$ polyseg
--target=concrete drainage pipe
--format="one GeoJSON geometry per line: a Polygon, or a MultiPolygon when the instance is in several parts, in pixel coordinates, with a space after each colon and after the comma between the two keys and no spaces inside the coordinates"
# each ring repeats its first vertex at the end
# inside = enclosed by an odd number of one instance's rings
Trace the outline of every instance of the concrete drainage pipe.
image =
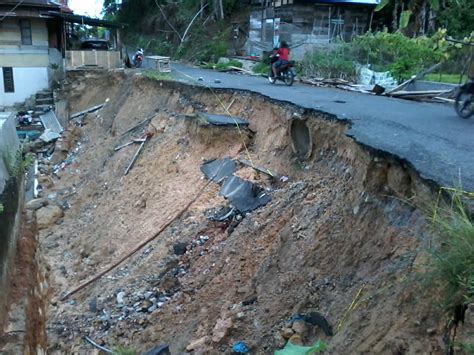
{"type": "Polygon", "coordinates": [[[309,128],[305,120],[300,119],[293,119],[290,124],[290,131],[291,143],[292,149],[294,153],[300,160],[304,160],[308,159],[311,155],[312,151],[312,137],[309,128]]]}

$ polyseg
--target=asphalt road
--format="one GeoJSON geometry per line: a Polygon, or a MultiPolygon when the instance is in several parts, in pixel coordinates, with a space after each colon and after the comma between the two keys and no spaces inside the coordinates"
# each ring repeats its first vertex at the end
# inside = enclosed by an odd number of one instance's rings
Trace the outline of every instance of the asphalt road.
{"type": "Polygon", "coordinates": [[[244,90],[259,93],[270,98],[295,104],[304,108],[313,109],[331,114],[340,119],[349,120],[352,124],[347,134],[364,145],[390,153],[410,163],[420,174],[423,178],[434,181],[441,186],[459,187],[460,181],[464,190],[474,192],[474,118],[466,120],[457,116],[452,105],[445,104],[423,103],[346,91],[338,89],[313,87],[297,83],[288,88],[281,81],[272,86],[265,78],[223,73],[190,67],[173,63],[173,75],[177,78],[189,81],[196,85],[203,85],[211,87],[244,90]],[[216,83],[214,79],[219,79],[221,83],[216,83]],[[203,80],[197,81],[200,76],[203,80]]]}

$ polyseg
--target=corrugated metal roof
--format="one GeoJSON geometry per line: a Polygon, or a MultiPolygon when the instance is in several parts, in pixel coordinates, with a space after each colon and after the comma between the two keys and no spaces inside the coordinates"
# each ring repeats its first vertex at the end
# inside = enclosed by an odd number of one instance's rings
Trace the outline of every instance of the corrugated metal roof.
{"type": "Polygon", "coordinates": [[[125,26],[122,24],[113,22],[105,20],[87,17],[87,16],[73,14],[69,14],[58,12],[51,11],[48,13],[52,16],[59,17],[63,19],[67,22],[82,24],[93,26],[107,27],[114,28],[122,28],[125,26]]]}
{"type": "Polygon", "coordinates": [[[54,111],[51,110],[46,113],[42,115],[40,115],[40,119],[45,129],[56,133],[61,134],[63,130],[63,128],[59,122],[54,112],[54,111]]]}

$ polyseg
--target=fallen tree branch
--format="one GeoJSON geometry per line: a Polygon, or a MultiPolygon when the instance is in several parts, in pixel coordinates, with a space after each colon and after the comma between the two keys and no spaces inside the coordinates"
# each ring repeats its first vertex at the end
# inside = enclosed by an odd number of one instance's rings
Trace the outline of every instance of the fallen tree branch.
{"type": "Polygon", "coordinates": [[[242,164],[244,165],[252,168],[258,172],[265,174],[271,178],[274,179],[278,178],[278,175],[274,173],[270,170],[259,166],[254,165],[253,163],[245,159],[239,159],[238,161],[242,164]]]}
{"type": "Polygon", "coordinates": [[[167,17],[162,8],[159,4],[157,0],[155,0],[155,3],[159,9],[164,18],[165,21],[170,27],[178,36],[181,42],[183,40],[181,35],[180,34],[176,29],[170,22],[167,17]]]}
{"type": "Polygon", "coordinates": [[[86,114],[89,113],[96,111],[102,108],[105,104],[104,102],[103,104],[97,105],[85,110],[74,114],[70,116],[70,119],[73,119],[86,114]]]}
{"type": "Polygon", "coordinates": [[[134,143],[141,143],[145,141],[147,139],[145,138],[143,139],[135,139],[131,141],[124,144],[118,146],[114,148],[114,151],[117,151],[125,147],[133,144],[134,143]]]}
{"type": "Polygon", "coordinates": [[[63,301],[67,299],[74,294],[78,292],[99,279],[117,267],[140,250],[159,236],[168,227],[175,221],[181,217],[197,199],[201,196],[205,189],[212,181],[210,178],[199,190],[197,194],[191,199],[189,203],[184,206],[174,217],[167,222],[151,237],[147,239],[134,248],[134,249],[119,260],[89,280],[80,285],[74,289],[65,294],[60,300],[63,301]]]}
{"type": "Polygon", "coordinates": [[[147,135],[144,140],[140,145],[126,169],[124,175],[127,175],[129,171],[130,171],[138,157],[143,147],[147,141],[148,137],[147,135]]]}
{"type": "Polygon", "coordinates": [[[122,136],[132,131],[141,125],[153,119],[157,114],[157,113],[154,114],[149,116],[132,127],[126,131],[120,134],[122,135],[122,136]]]}
{"type": "Polygon", "coordinates": [[[88,337],[86,336],[85,335],[84,340],[85,340],[92,345],[97,348],[107,353],[113,353],[113,351],[109,349],[98,344],[88,337]]]}
{"type": "Polygon", "coordinates": [[[399,91],[414,81],[418,80],[423,77],[427,74],[435,70],[440,67],[443,63],[444,62],[440,62],[420,72],[415,75],[412,76],[412,77],[386,93],[386,95],[390,95],[398,91],[399,91]]]}
{"type": "Polygon", "coordinates": [[[200,8],[200,9],[195,15],[191,21],[188,25],[181,39],[180,48],[182,44],[183,44],[186,38],[186,36],[190,28],[195,20],[198,16],[198,15],[202,13],[204,9],[209,5],[207,4],[206,4],[200,8]]]}

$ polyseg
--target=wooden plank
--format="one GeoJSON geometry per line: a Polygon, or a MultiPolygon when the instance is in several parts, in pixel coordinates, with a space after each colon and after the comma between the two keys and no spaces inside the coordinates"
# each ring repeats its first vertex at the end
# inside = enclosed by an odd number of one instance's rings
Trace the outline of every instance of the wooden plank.
{"type": "Polygon", "coordinates": [[[140,145],[133,157],[126,169],[124,175],[127,175],[128,173],[132,168],[140,153],[148,138],[148,136],[146,136],[145,139],[140,145]]]}
{"type": "Polygon", "coordinates": [[[86,114],[89,113],[96,111],[102,108],[105,104],[105,103],[99,105],[91,107],[85,110],[74,114],[70,116],[70,119],[73,119],[86,114]]]}
{"type": "Polygon", "coordinates": [[[425,90],[423,91],[398,91],[391,94],[391,96],[397,97],[400,96],[437,96],[439,95],[448,93],[452,91],[453,90],[425,90]]]}

